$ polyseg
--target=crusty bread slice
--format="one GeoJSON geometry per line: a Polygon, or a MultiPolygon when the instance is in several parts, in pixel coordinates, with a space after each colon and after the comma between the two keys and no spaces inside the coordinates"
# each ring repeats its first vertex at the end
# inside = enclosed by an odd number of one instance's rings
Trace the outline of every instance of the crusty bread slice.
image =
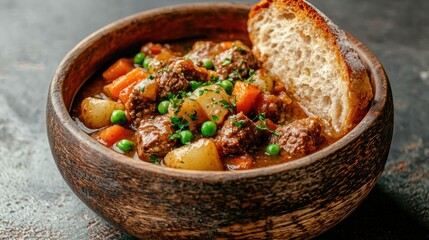
{"type": "Polygon", "coordinates": [[[255,5],[249,14],[248,29],[255,56],[262,62],[263,66],[271,75],[280,79],[284,82],[290,94],[309,116],[318,116],[324,124],[326,134],[332,137],[339,137],[347,133],[362,119],[373,96],[372,89],[366,69],[343,31],[334,24],[324,15],[309,4],[302,0],[262,0],[259,4],[255,5]]]}

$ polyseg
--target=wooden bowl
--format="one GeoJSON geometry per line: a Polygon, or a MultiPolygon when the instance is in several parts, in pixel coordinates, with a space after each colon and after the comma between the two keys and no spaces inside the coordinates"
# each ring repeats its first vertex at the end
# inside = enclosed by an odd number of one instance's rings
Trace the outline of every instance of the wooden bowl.
{"type": "Polygon", "coordinates": [[[80,130],[70,116],[69,111],[73,98],[81,85],[98,70],[117,57],[147,41],[169,41],[191,38],[219,38],[227,40],[238,39],[248,42],[246,23],[250,6],[230,3],[212,3],[175,6],[139,13],[104,27],[81,42],[67,55],[58,68],[50,86],[47,107],[47,123],[49,140],[53,156],[63,177],[77,196],[95,212],[110,222],[136,237],[151,239],[176,238],[239,238],[306,238],[318,235],[336,224],[346,217],[359,205],[376,183],[381,174],[388,155],[392,136],[393,122],[392,96],[388,80],[382,66],[372,53],[356,39],[350,38],[363,61],[368,67],[375,94],[370,110],[360,124],[347,135],[327,148],[298,160],[270,167],[237,172],[212,172],[180,170],[162,167],[129,158],[108,149],[98,143],[80,130]]]}

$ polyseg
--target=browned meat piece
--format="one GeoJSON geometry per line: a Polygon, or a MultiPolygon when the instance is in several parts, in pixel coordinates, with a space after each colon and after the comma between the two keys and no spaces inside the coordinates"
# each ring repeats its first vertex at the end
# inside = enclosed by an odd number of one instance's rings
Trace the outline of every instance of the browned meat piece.
{"type": "Polygon", "coordinates": [[[279,136],[273,134],[270,139],[270,143],[278,144],[281,149],[281,155],[295,158],[304,156],[317,150],[317,147],[323,142],[324,138],[321,131],[321,125],[316,119],[312,118],[304,118],[283,126],[278,127],[275,131],[279,133],[279,136]]]}
{"type": "Polygon", "coordinates": [[[137,138],[137,151],[139,158],[145,161],[150,161],[150,156],[153,155],[158,158],[162,158],[169,152],[174,148],[177,139],[171,140],[168,137],[174,133],[174,130],[170,118],[166,116],[158,116],[153,119],[143,119],[138,127],[136,136],[137,138]]]}
{"type": "Polygon", "coordinates": [[[133,120],[137,127],[141,120],[147,118],[151,118],[155,116],[157,104],[156,103],[156,99],[159,89],[158,83],[154,80],[149,78],[144,80],[140,83],[135,86],[126,103],[125,104],[125,108],[129,118],[133,120]]]}
{"type": "Polygon", "coordinates": [[[191,50],[188,54],[188,58],[192,60],[197,66],[202,67],[204,66],[204,60],[205,60],[209,59],[213,61],[216,55],[214,54],[213,53],[213,48],[215,48],[217,44],[211,41],[197,41],[193,46],[191,50]]]}
{"type": "MultiPolygon", "coordinates": [[[[225,42],[217,43],[215,43],[211,41],[198,41],[196,42],[195,42],[191,50],[188,54],[188,58],[190,59],[200,67],[204,67],[204,61],[209,59],[210,60],[214,61],[217,55],[226,50],[230,47],[225,44],[225,42]]],[[[237,42],[238,45],[242,42],[237,42]]]]}
{"type": "Polygon", "coordinates": [[[215,139],[215,142],[220,152],[225,155],[230,154],[241,153],[250,148],[257,145],[257,142],[261,133],[256,127],[253,121],[248,118],[241,112],[228,118],[219,132],[215,139]]]}
{"type": "Polygon", "coordinates": [[[258,67],[257,60],[253,55],[248,47],[243,44],[239,45],[234,44],[233,47],[219,54],[216,58],[214,62],[215,67],[217,72],[222,79],[228,79],[230,78],[234,80],[247,79],[249,76],[250,69],[257,69],[258,67]]]}
{"type": "Polygon", "coordinates": [[[197,81],[201,81],[205,82],[208,81],[210,76],[206,69],[197,67],[194,64],[190,59],[180,58],[173,58],[165,68],[158,70],[155,76],[155,80],[159,83],[160,89],[159,97],[162,98],[168,95],[169,93],[176,94],[180,91],[186,91],[189,85],[189,81],[193,80],[197,81]]]}
{"type": "Polygon", "coordinates": [[[267,93],[260,93],[257,98],[253,107],[252,112],[253,115],[264,114],[265,117],[275,122],[279,121],[281,117],[282,114],[286,114],[286,112],[285,112],[287,104],[283,102],[280,98],[274,95],[267,93]]]}

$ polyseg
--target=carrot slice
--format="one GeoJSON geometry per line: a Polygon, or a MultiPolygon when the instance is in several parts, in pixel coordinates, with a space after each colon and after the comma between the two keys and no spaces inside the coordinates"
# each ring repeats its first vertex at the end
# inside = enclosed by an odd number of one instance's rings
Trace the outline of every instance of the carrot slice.
{"type": "Polygon", "coordinates": [[[149,74],[145,72],[142,69],[138,68],[133,69],[133,70],[122,76],[113,81],[110,87],[110,92],[113,99],[118,99],[121,91],[125,88],[129,86],[131,84],[135,83],[139,81],[147,78],[149,74]]]}
{"type": "Polygon", "coordinates": [[[104,71],[102,75],[105,80],[109,82],[114,80],[119,77],[126,74],[131,71],[134,67],[132,61],[129,59],[123,58],[121,58],[118,60],[106,70],[104,71]]]}
{"type": "Polygon", "coordinates": [[[258,96],[258,95],[261,91],[259,87],[255,85],[249,84],[245,82],[241,81],[237,81],[234,87],[232,94],[236,99],[236,107],[237,113],[242,112],[246,115],[249,113],[258,96]]]}
{"type": "Polygon", "coordinates": [[[122,139],[130,138],[133,136],[133,132],[130,130],[126,128],[119,125],[114,125],[100,131],[97,135],[97,139],[98,139],[107,146],[109,147],[113,145],[115,143],[122,139]]]}
{"type": "Polygon", "coordinates": [[[162,52],[163,48],[164,47],[160,44],[156,44],[152,45],[151,49],[151,53],[155,55],[156,55],[162,52]]]}
{"type": "Polygon", "coordinates": [[[118,97],[121,102],[125,104],[128,100],[130,95],[133,91],[134,87],[136,86],[137,82],[135,83],[133,83],[129,85],[120,91],[119,96],[120,97],[118,97]]]}
{"type": "Polygon", "coordinates": [[[221,47],[225,49],[229,49],[232,48],[233,42],[231,41],[223,41],[225,42],[221,42],[221,47]]]}

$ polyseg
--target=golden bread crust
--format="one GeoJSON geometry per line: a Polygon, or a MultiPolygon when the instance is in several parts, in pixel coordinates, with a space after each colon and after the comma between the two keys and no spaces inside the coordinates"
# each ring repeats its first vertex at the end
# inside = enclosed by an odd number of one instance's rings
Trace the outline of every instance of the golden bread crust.
{"type": "MultiPolygon", "coordinates": [[[[288,9],[288,11],[293,11],[297,19],[310,19],[315,28],[320,29],[321,36],[317,36],[328,40],[328,44],[332,44],[335,50],[335,54],[343,71],[339,74],[345,75],[342,80],[346,82],[347,89],[349,110],[344,122],[340,128],[334,131],[330,126],[325,126],[326,130],[327,134],[333,137],[339,137],[350,131],[353,127],[357,125],[364,116],[367,110],[369,104],[373,96],[372,89],[366,68],[363,64],[358,55],[347,38],[346,34],[341,30],[328,18],[322,13],[306,2],[302,0],[263,0],[255,5],[250,12],[248,26],[250,39],[254,45],[262,44],[256,38],[252,28],[254,21],[258,20],[257,14],[264,14],[264,11],[269,11],[271,6],[281,11],[288,9]]],[[[254,54],[263,64],[267,58],[257,50],[259,48],[254,48],[254,54]]],[[[290,94],[294,96],[294,90],[295,86],[289,86],[286,84],[290,89],[290,94]]],[[[310,112],[309,115],[317,116],[319,114],[310,112]]],[[[270,73],[270,68],[266,70],[270,73]]],[[[326,121],[324,125],[329,125],[326,121]]],[[[281,79],[281,76],[275,76],[281,79]]],[[[300,103],[298,98],[298,105],[300,103]]]]}

